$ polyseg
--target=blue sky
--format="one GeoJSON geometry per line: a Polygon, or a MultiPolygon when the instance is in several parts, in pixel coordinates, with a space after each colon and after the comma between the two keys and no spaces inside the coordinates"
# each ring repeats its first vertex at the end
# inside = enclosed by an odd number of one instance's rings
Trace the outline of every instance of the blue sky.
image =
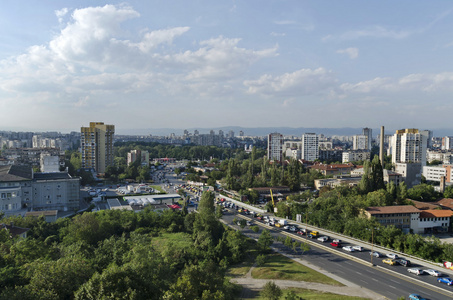
{"type": "Polygon", "coordinates": [[[117,131],[139,128],[205,128],[227,126],[262,127],[369,127],[437,129],[452,127],[449,122],[453,107],[451,97],[453,90],[453,3],[449,1],[267,1],[260,0],[234,1],[140,1],[118,2],[72,0],[62,1],[3,1],[0,5],[0,129],[21,130],[55,130],[64,132],[76,130],[94,120],[116,125],[117,131]]]}

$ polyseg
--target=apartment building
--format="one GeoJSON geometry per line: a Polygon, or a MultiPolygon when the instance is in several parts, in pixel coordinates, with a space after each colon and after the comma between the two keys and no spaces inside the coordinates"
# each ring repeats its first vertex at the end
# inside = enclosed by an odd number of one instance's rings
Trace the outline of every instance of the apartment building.
{"type": "Polygon", "coordinates": [[[345,163],[357,161],[361,161],[370,160],[370,156],[371,154],[369,150],[346,150],[348,151],[343,151],[342,156],[342,163],[345,163]]]}
{"type": "Polygon", "coordinates": [[[276,133],[270,133],[268,136],[267,152],[267,156],[268,160],[275,161],[282,161],[283,158],[282,153],[283,155],[282,149],[283,151],[283,138],[282,134],[278,133],[274,132],[276,133]]]}
{"type": "Polygon", "coordinates": [[[319,158],[319,146],[318,142],[319,142],[318,136],[314,133],[306,133],[302,135],[301,155],[301,159],[309,161],[313,161],[319,158]]]}
{"type": "Polygon", "coordinates": [[[107,125],[102,122],[90,122],[90,127],[81,127],[81,142],[82,164],[82,168],[89,168],[93,169],[98,173],[105,173],[106,167],[113,164],[113,143],[115,130],[114,125],[107,125]]]}

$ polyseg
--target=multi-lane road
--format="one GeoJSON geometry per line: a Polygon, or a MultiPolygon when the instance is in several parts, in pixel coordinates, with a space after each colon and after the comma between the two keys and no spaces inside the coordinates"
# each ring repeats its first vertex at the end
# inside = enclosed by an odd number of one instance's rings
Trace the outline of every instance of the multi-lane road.
{"type": "MultiPolygon", "coordinates": [[[[347,252],[341,249],[334,248],[330,245],[330,241],[323,243],[314,239],[310,239],[282,229],[265,225],[264,222],[259,221],[247,215],[239,214],[234,210],[229,210],[223,215],[223,220],[229,224],[233,224],[233,219],[239,217],[249,219],[253,219],[253,223],[260,226],[261,229],[265,228],[269,230],[273,236],[282,235],[291,237],[296,240],[307,242],[311,245],[311,250],[302,255],[294,254],[327,271],[388,298],[389,299],[396,299],[402,296],[406,297],[412,293],[417,293],[428,299],[433,300],[449,299],[453,298],[453,287],[437,282],[437,278],[427,275],[428,274],[418,276],[407,272],[407,268],[400,266],[389,266],[382,263],[382,258],[373,258],[373,267],[370,262],[370,249],[365,248],[363,252],[347,252]]],[[[247,227],[242,232],[253,238],[258,238],[261,231],[257,233],[255,233],[247,227]]],[[[422,269],[432,268],[415,264],[410,267],[418,267],[422,269]]],[[[280,247],[284,251],[292,252],[281,245],[274,245],[280,247]]]]}

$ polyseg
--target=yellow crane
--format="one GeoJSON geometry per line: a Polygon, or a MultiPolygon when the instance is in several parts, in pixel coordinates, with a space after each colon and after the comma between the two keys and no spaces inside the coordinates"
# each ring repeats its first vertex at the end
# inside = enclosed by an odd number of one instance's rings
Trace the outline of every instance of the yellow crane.
{"type": "Polygon", "coordinates": [[[272,204],[275,208],[274,197],[273,199],[272,189],[270,189],[270,193],[272,201],[272,204]]]}

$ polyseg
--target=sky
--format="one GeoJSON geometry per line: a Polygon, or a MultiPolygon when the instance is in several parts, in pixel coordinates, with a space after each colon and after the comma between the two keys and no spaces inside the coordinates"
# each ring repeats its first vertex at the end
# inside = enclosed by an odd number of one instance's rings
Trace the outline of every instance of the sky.
{"type": "Polygon", "coordinates": [[[77,132],[92,121],[114,124],[117,132],[136,129],[169,128],[213,128],[227,126],[258,127],[312,127],[330,128],[353,127],[419,128],[424,129],[451,128],[453,78],[453,1],[387,1],[257,0],[229,1],[145,0],[124,2],[72,0],[23,0],[19,1],[1,1],[0,7],[0,130],[77,132]]]}

